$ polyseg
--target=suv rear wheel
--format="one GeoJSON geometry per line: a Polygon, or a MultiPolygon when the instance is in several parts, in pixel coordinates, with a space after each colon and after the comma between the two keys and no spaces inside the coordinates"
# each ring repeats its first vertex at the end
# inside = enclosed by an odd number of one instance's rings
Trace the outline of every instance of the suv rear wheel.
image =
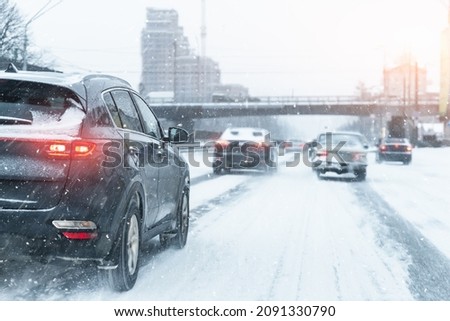
{"type": "Polygon", "coordinates": [[[118,247],[116,255],[118,266],[116,269],[107,271],[108,275],[108,282],[112,289],[119,291],[128,291],[133,287],[137,279],[139,269],[141,236],[140,232],[141,228],[139,210],[136,199],[134,196],[128,205],[125,219],[121,228],[121,232],[118,239],[118,247]]]}
{"type": "Polygon", "coordinates": [[[172,245],[180,249],[184,247],[187,241],[188,232],[189,228],[189,190],[185,189],[182,194],[179,205],[177,213],[176,222],[176,230],[171,233],[166,233],[160,234],[160,242],[163,247],[166,247],[172,245]]]}

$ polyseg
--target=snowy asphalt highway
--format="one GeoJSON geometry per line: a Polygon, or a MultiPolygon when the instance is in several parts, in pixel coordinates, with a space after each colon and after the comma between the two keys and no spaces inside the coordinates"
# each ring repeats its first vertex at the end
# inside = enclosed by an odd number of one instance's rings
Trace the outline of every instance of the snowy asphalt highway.
{"type": "Polygon", "coordinates": [[[400,217],[400,215],[368,185],[355,185],[355,191],[359,196],[361,200],[361,204],[372,209],[371,211],[386,228],[384,232],[379,234],[379,242],[382,243],[387,239],[395,242],[406,251],[409,257],[410,261],[408,268],[408,273],[410,278],[409,285],[410,290],[413,297],[418,300],[450,300],[450,260],[446,257],[409,222],[400,217]]]}
{"type": "Polygon", "coordinates": [[[369,164],[367,181],[358,183],[331,177],[319,181],[308,167],[300,166],[289,168],[282,165],[276,174],[240,172],[217,177],[207,176],[209,169],[199,168],[192,170],[194,184],[191,189],[191,227],[187,246],[182,250],[170,249],[162,250],[157,239],[146,246],[136,287],[126,293],[114,293],[100,285],[95,268],[85,271],[71,267],[63,268],[34,262],[24,266],[5,264],[0,272],[0,300],[341,300],[450,300],[450,269],[449,250],[445,247],[450,241],[450,221],[445,212],[450,206],[447,194],[450,177],[445,160],[450,154],[450,149],[416,149],[413,162],[409,167],[393,164],[369,164]],[[431,167],[429,159],[435,160],[431,167]]]}

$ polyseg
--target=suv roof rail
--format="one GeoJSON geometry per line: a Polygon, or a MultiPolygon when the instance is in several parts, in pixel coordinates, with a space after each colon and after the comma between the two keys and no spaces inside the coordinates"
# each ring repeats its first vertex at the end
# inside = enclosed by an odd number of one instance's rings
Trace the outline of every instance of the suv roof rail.
{"type": "Polygon", "coordinates": [[[9,64],[6,70],[5,71],[5,72],[12,73],[18,73],[18,69],[17,68],[13,63],[9,63],[9,64]]]}

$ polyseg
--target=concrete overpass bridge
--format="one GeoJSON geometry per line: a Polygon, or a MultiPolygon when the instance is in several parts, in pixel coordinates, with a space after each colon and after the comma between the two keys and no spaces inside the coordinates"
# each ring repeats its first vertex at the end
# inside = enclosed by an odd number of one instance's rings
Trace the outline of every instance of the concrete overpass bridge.
{"type": "Polygon", "coordinates": [[[169,121],[186,123],[198,119],[211,118],[257,116],[290,115],[340,115],[363,116],[403,115],[408,118],[438,115],[439,102],[437,97],[435,98],[420,99],[417,103],[407,103],[397,99],[384,99],[362,100],[360,98],[352,96],[330,96],[308,97],[300,96],[302,97],[262,97],[257,99],[259,101],[191,103],[176,103],[164,101],[150,103],[158,117],[163,118],[169,121]]]}
{"type": "MultiPolygon", "coordinates": [[[[373,139],[379,136],[381,129],[386,127],[392,116],[402,116],[402,122],[405,133],[412,141],[416,140],[414,129],[418,121],[427,122],[432,118],[439,115],[439,105],[438,96],[425,99],[421,99],[416,103],[408,103],[398,99],[381,99],[365,100],[352,96],[324,96],[320,97],[268,97],[258,98],[259,101],[197,103],[175,103],[164,101],[150,103],[159,118],[165,122],[165,126],[180,124],[188,131],[198,133],[205,130],[204,125],[198,124],[201,119],[217,119],[221,127],[220,118],[234,118],[270,116],[326,115],[355,116],[362,117],[361,122],[363,127],[370,127],[367,137],[373,139]]],[[[221,131],[215,127],[216,120],[211,123],[214,131],[221,131]]],[[[249,119],[249,123],[255,123],[255,119],[249,119]]],[[[209,131],[211,131],[211,126],[207,124],[209,131]]]]}

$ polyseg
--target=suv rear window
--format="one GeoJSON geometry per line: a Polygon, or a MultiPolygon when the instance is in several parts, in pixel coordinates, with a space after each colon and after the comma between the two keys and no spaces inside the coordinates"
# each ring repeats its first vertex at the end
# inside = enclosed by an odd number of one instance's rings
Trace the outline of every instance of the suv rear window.
{"type": "Polygon", "coordinates": [[[85,114],[79,99],[77,95],[68,88],[47,84],[34,82],[14,80],[4,80],[0,79],[0,126],[4,129],[3,125],[15,125],[14,130],[20,129],[17,126],[23,129],[21,125],[26,125],[33,128],[40,127],[50,129],[55,125],[60,128],[66,125],[72,126],[77,123],[80,124],[85,114]]]}

